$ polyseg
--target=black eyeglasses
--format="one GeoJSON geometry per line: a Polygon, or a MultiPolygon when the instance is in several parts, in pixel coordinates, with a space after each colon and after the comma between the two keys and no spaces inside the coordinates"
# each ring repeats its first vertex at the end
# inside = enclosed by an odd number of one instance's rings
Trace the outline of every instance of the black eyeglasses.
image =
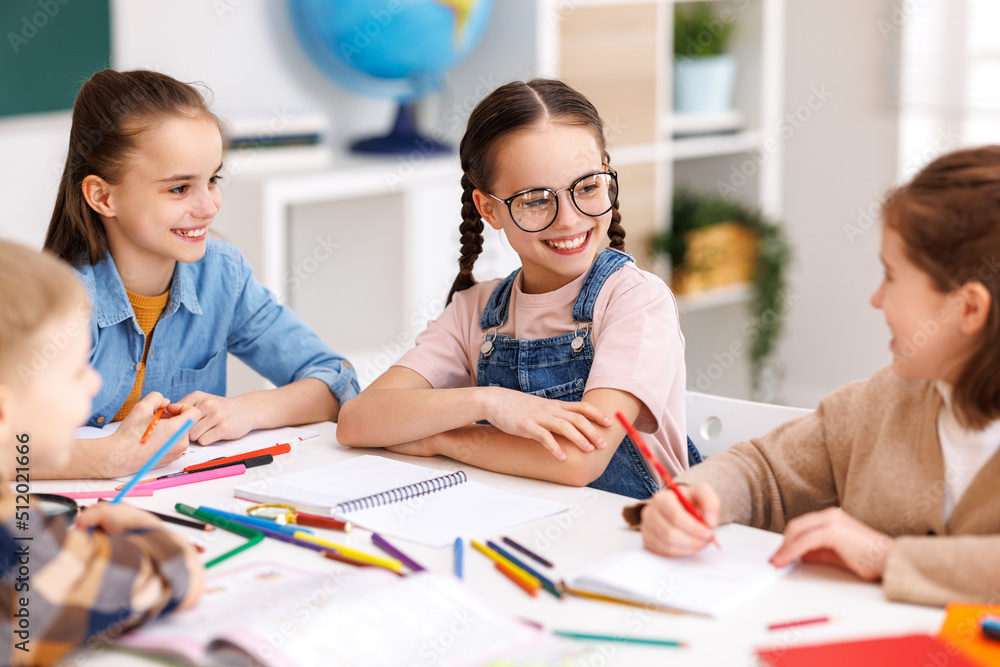
{"type": "Polygon", "coordinates": [[[536,188],[517,193],[506,199],[501,199],[490,193],[485,193],[507,206],[511,217],[517,227],[526,232],[533,233],[543,231],[554,222],[558,214],[558,194],[567,189],[575,206],[583,214],[592,217],[599,217],[612,209],[617,199],[618,191],[617,173],[611,169],[581,176],[571,186],[557,190],[546,188],[536,188]]]}

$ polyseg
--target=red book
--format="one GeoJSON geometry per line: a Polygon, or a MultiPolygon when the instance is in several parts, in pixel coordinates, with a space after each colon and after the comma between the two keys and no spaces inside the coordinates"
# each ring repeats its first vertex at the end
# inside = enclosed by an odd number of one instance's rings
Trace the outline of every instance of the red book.
{"type": "Polygon", "coordinates": [[[757,654],[762,664],[774,667],[929,667],[978,667],[979,663],[972,662],[937,638],[923,633],[909,635],[843,642],[779,647],[758,650],[757,654]]]}

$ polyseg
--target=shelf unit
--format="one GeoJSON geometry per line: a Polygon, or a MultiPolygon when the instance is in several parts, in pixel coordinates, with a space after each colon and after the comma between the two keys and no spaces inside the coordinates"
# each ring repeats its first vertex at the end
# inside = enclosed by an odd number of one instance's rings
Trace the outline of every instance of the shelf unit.
{"type": "MultiPolygon", "coordinates": [[[[456,156],[422,159],[402,173],[399,160],[336,155],[330,168],[318,171],[245,173],[230,180],[215,228],[243,249],[260,279],[338,351],[354,361],[365,384],[390,365],[440,309],[457,269],[460,172],[456,156]]],[[[622,190],[621,207],[627,247],[642,268],[654,269],[648,250],[650,237],[668,225],[670,197],[676,183],[712,189],[749,160],[755,167],[735,195],[771,215],[780,215],[781,153],[776,136],[780,121],[784,0],[712,0],[731,7],[740,25],[733,49],[740,66],[735,103],[745,119],[744,129],[730,134],[676,138],[672,137],[672,0],[507,0],[494,4],[494,23],[521,30],[512,46],[507,40],[494,41],[491,66],[501,73],[497,81],[543,75],[562,78],[588,96],[604,117],[613,166],[617,169],[622,190]],[[504,71],[510,48],[534,50],[531,71],[504,71]]],[[[739,333],[746,289],[680,300],[689,369],[711,362],[713,350],[725,348],[739,333]]],[[[518,265],[517,256],[487,227],[488,238],[475,272],[481,278],[504,275],[518,265]]],[[[727,372],[726,385],[714,388],[737,397],[748,395],[748,372],[727,372]]],[[[247,386],[250,376],[234,361],[231,385],[247,386]]]]}

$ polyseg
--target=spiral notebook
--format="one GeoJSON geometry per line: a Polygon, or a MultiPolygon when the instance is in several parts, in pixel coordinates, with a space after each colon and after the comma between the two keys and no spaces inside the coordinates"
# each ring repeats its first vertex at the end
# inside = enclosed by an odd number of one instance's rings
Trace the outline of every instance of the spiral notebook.
{"type": "Polygon", "coordinates": [[[275,477],[256,480],[237,487],[234,492],[235,497],[260,503],[283,503],[292,505],[301,511],[339,517],[372,531],[434,547],[450,546],[456,537],[473,538],[492,536],[511,527],[557,514],[569,509],[566,505],[503,491],[468,479],[465,472],[460,470],[448,472],[401,462],[375,455],[362,455],[345,461],[275,477]]]}

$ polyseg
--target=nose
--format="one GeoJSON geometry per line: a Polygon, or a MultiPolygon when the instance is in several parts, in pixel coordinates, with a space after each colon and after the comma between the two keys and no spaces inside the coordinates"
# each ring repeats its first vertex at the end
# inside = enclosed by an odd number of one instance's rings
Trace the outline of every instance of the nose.
{"type": "Polygon", "coordinates": [[[553,227],[571,228],[577,225],[580,219],[583,215],[578,209],[572,198],[570,191],[566,188],[557,192],[558,202],[558,210],[556,219],[553,223],[553,227]]]}
{"type": "Polygon", "coordinates": [[[199,219],[209,219],[214,218],[218,211],[221,204],[221,195],[217,189],[210,190],[205,188],[200,194],[194,203],[192,214],[199,219]]]}
{"type": "Polygon", "coordinates": [[[884,281],[879,284],[879,286],[875,291],[870,298],[870,302],[873,307],[877,309],[881,309],[883,304],[884,281]]]}

